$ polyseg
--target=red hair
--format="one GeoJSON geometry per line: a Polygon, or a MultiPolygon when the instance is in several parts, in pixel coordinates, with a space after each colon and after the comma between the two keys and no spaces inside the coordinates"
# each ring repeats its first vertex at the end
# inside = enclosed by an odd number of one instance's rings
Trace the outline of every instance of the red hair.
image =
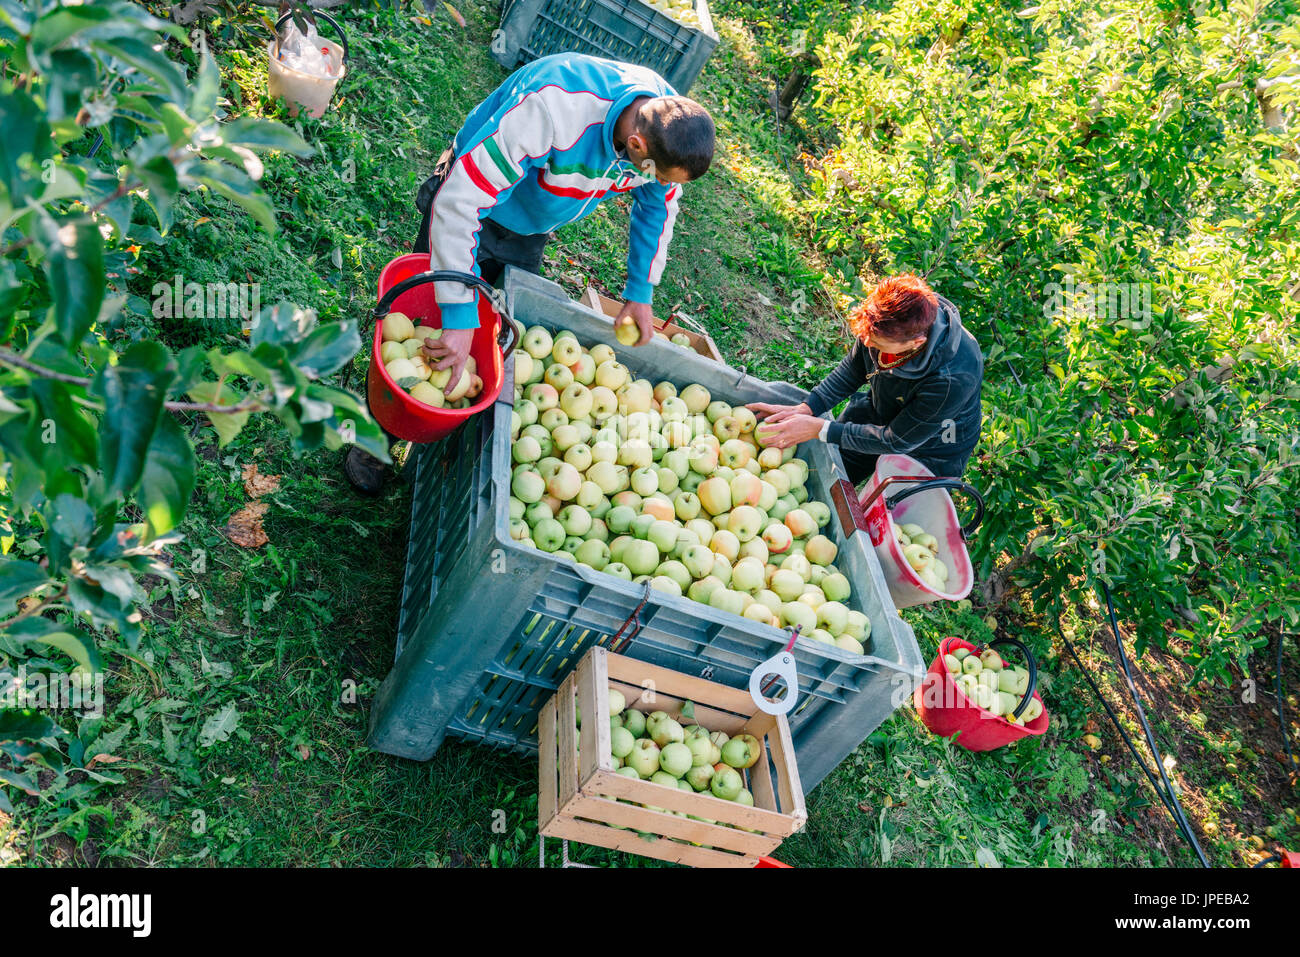
{"type": "Polygon", "coordinates": [[[864,342],[873,332],[884,339],[895,342],[904,342],[927,334],[937,315],[938,309],[938,297],[925,281],[911,273],[886,278],[872,291],[871,295],[852,310],[849,317],[850,327],[856,337],[864,342]]]}

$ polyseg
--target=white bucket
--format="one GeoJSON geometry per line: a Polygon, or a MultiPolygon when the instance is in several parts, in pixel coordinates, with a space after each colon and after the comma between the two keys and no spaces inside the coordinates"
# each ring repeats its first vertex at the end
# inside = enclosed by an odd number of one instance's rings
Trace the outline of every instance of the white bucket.
{"type": "Polygon", "coordinates": [[[304,73],[288,66],[278,58],[279,36],[268,44],[268,92],[273,97],[284,97],[289,105],[289,116],[296,117],[301,106],[312,118],[321,118],[328,106],[338,82],[346,75],[345,54],[345,44],[318,36],[314,36],[314,41],[333,68],[335,75],[322,77],[304,73]]]}

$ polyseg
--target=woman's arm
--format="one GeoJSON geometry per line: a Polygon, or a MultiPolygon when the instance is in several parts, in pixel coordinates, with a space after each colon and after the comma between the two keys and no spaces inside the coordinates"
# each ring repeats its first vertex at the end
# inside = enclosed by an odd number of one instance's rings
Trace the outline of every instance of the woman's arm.
{"type": "Polygon", "coordinates": [[[866,381],[866,357],[861,342],[855,342],[854,346],[847,357],[827,377],[823,382],[812,390],[806,404],[811,415],[819,416],[859,389],[866,381]]]}

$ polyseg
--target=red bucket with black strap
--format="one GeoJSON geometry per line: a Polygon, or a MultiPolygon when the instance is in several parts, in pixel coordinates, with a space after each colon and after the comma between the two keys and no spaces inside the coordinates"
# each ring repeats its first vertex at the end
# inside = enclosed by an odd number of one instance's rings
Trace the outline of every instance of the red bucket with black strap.
{"type": "Polygon", "coordinates": [[[497,400],[505,382],[505,363],[518,343],[518,331],[509,316],[500,292],[476,275],[452,271],[427,271],[429,254],[406,254],[391,261],[379,275],[379,301],[373,313],[372,357],[367,378],[367,395],[372,415],[391,435],[423,444],[443,439],[471,417],[488,408],[497,400]],[[470,351],[484,386],[472,404],[465,408],[439,408],[417,401],[390,377],[381,358],[383,318],[391,312],[405,313],[417,326],[426,325],[441,328],[441,313],[435,297],[435,282],[458,281],[480,291],[478,306],[479,325],[475,332],[470,351]]]}
{"type": "MultiPolygon", "coordinates": [[[[964,647],[974,654],[980,654],[980,647],[960,637],[950,637],[941,641],[937,655],[914,694],[914,703],[922,721],[931,732],[942,737],[957,735],[956,743],[971,751],[988,751],[1011,743],[1022,738],[1041,735],[1048,729],[1049,717],[1046,708],[1032,721],[1020,726],[980,707],[966,696],[944,664],[944,656],[964,647]]],[[[1024,644],[1014,639],[999,639],[989,643],[989,647],[1014,645],[1025,658],[1030,679],[1024,699],[1013,714],[1018,717],[1027,707],[1030,699],[1042,700],[1036,689],[1037,669],[1035,658],[1024,644]]]]}

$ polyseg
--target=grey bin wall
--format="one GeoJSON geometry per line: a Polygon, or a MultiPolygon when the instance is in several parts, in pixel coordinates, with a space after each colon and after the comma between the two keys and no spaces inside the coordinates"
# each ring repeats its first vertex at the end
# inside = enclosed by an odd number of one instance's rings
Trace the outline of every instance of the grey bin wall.
{"type": "Polygon", "coordinates": [[[659,72],[680,94],[686,95],[719,41],[716,33],[680,24],[638,0],[505,0],[500,29],[494,36],[490,49],[494,58],[509,71],[538,57],[563,52],[579,52],[644,66],[659,72]]]}
{"type": "MultiPolygon", "coordinates": [[[[526,753],[536,753],[536,713],[592,644],[605,644],[643,598],[644,587],[514,542],[508,532],[513,363],[500,401],[442,442],[421,447],[413,454],[414,498],[395,664],[374,701],[368,744],[381,751],[418,760],[429,760],[447,735],[526,753]]],[[[866,533],[845,537],[833,509],[832,520],[822,531],[840,547],[836,563],[853,584],[849,604],[867,614],[873,630],[865,657],[803,637],[795,645],[800,701],[789,717],[802,783],[809,791],[912,694],[925,669],[911,627],[898,616],[866,533]]],[[[571,329],[585,346],[608,343],[631,370],[652,381],[700,382],[716,397],[733,404],[752,401],[797,402],[806,394],[787,383],[766,383],[659,339],[635,350],[618,345],[609,319],[566,297],[560,286],[508,267],[505,287],[513,316],[526,324],[571,329]]],[[[641,615],[643,628],[623,654],[736,687],[746,687],[751,669],[783,648],[789,634],[683,598],[653,591],[641,615]]],[[[810,464],[809,494],[830,504],[829,486],[845,473],[837,448],[814,440],[797,451],[810,464]]]]}

